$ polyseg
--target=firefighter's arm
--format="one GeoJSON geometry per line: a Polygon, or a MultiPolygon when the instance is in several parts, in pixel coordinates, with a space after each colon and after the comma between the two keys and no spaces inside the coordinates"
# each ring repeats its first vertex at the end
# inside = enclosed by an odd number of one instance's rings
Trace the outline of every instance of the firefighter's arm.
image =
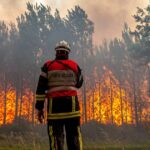
{"type": "Polygon", "coordinates": [[[77,80],[76,87],[79,88],[82,86],[83,82],[83,78],[82,71],[78,65],[78,69],[77,80]]]}
{"type": "Polygon", "coordinates": [[[47,81],[48,83],[47,74],[47,69],[45,64],[41,69],[41,73],[39,79],[36,92],[36,102],[35,107],[38,111],[38,119],[40,123],[42,123],[44,116],[43,110],[44,106],[45,96],[46,98],[46,93],[45,93],[47,89],[47,81]]]}

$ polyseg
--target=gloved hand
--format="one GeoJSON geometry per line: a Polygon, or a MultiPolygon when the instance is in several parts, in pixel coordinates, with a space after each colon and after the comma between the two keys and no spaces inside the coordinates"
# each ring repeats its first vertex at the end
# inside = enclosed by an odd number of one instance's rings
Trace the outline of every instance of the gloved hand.
{"type": "Polygon", "coordinates": [[[43,124],[44,114],[43,110],[38,110],[38,120],[41,124],[42,122],[43,124]]]}

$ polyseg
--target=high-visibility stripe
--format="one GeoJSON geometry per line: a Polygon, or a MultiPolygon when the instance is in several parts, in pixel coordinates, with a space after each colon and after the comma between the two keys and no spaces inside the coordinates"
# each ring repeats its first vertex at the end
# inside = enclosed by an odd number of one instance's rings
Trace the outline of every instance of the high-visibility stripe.
{"type": "Polygon", "coordinates": [[[82,137],[79,125],[78,127],[78,132],[79,138],[80,150],[83,150],[82,137]]]}
{"type": "Polygon", "coordinates": [[[45,94],[41,94],[40,96],[40,94],[36,94],[36,101],[44,101],[45,99],[45,94]]]}
{"type": "Polygon", "coordinates": [[[45,94],[40,95],[36,94],[36,98],[45,98],[45,94]]]}
{"type": "Polygon", "coordinates": [[[73,90],[77,91],[77,88],[70,86],[62,86],[58,87],[54,87],[48,90],[48,93],[57,91],[68,90],[73,90]]]}
{"type": "Polygon", "coordinates": [[[47,119],[51,120],[52,118],[52,120],[55,119],[67,119],[71,118],[80,117],[79,113],[78,115],[67,116],[57,117],[59,116],[51,117],[48,116],[47,119]]]}
{"type": "Polygon", "coordinates": [[[77,112],[71,112],[59,113],[48,114],[48,115],[53,116],[62,116],[69,115],[80,114],[80,111],[75,111],[77,112]]]}
{"type": "Polygon", "coordinates": [[[78,111],[74,112],[62,113],[48,114],[47,118],[50,119],[63,119],[70,118],[79,117],[80,115],[80,111],[78,111]]]}
{"type": "Polygon", "coordinates": [[[72,112],[75,112],[75,96],[72,96],[72,112]]]}
{"type": "Polygon", "coordinates": [[[41,98],[36,98],[36,101],[45,101],[45,99],[41,98]]]}
{"type": "Polygon", "coordinates": [[[50,98],[49,101],[49,114],[53,113],[52,112],[52,98],[50,98]]]}
{"type": "Polygon", "coordinates": [[[49,135],[51,139],[51,141],[50,145],[52,150],[55,150],[54,143],[55,145],[54,141],[53,130],[52,126],[49,126],[49,135]]]}

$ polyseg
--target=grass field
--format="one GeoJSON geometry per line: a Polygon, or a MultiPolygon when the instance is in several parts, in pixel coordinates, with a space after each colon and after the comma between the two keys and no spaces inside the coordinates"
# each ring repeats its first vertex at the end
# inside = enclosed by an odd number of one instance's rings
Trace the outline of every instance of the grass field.
{"type": "MultiPolygon", "coordinates": [[[[34,138],[34,135],[31,139],[31,137],[25,137],[27,138],[21,136],[19,137],[15,136],[12,138],[13,137],[2,138],[1,136],[0,141],[0,150],[49,150],[49,147],[48,140],[46,137],[41,139],[42,138],[34,138]]],[[[84,150],[150,150],[150,141],[146,142],[138,143],[140,142],[135,143],[125,144],[117,142],[113,143],[114,142],[108,143],[105,141],[97,141],[85,140],[83,144],[84,150]]],[[[66,146],[65,145],[65,150],[67,150],[66,146]]]]}
{"type": "MultiPolygon", "coordinates": [[[[108,126],[99,124],[96,122],[91,122],[83,126],[82,125],[83,144],[84,150],[150,150],[150,136],[147,131],[144,128],[140,127],[141,128],[136,128],[133,126],[122,126],[122,127],[107,125],[108,126]]],[[[22,125],[6,125],[0,128],[0,150],[49,150],[48,137],[47,133],[46,126],[35,126],[30,129],[26,123],[26,127],[23,123],[22,125]]],[[[64,150],[67,150],[66,146],[64,150]]]]}
{"type": "MultiPolygon", "coordinates": [[[[84,145],[84,150],[150,150],[150,145],[147,144],[143,145],[139,145],[141,144],[137,145],[136,144],[130,145],[96,145],[90,144],[92,145],[84,145]]],[[[15,144],[17,145],[9,145],[5,146],[7,145],[0,146],[0,150],[49,150],[49,146],[47,145],[38,145],[40,144],[32,145],[19,145],[15,144]]]]}
{"type": "MultiPolygon", "coordinates": [[[[133,146],[129,147],[108,147],[103,146],[101,147],[96,147],[84,148],[84,150],[150,150],[150,147],[131,147],[133,146]]],[[[4,147],[0,148],[0,150],[49,150],[49,148],[48,147],[44,147],[34,148],[29,146],[27,147],[15,146],[13,147],[4,147]]]]}

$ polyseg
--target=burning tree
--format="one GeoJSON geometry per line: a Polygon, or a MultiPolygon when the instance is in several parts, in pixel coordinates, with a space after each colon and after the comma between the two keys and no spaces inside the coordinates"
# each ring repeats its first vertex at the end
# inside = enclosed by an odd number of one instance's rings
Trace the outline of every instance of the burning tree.
{"type": "MultiPolygon", "coordinates": [[[[82,67],[84,74],[84,88],[79,92],[80,104],[82,115],[82,122],[86,122],[91,120],[95,120],[103,124],[115,124],[119,125],[126,124],[134,124],[138,125],[150,121],[149,114],[150,108],[149,104],[150,98],[148,92],[150,77],[146,65],[139,65],[142,61],[135,59],[135,49],[147,49],[147,45],[143,44],[143,39],[142,39],[135,40],[135,35],[131,33],[127,25],[125,25],[121,40],[116,38],[110,42],[104,41],[102,45],[94,47],[92,41],[92,37],[94,30],[94,24],[88,17],[84,10],[77,5],[74,10],[68,11],[68,15],[65,19],[61,18],[57,9],[55,15],[52,15],[50,11],[50,7],[41,5],[33,5],[28,3],[26,12],[17,18],[17,25],[12,24],[8,27],[4,22],[0,22],[0,55],[1,59],[0,82],[0,124],[12,123],[15,118],[19,117],[23,117],[34,124],[36,123],[34,106],[35,104],[35,91],[38,75],[43,62],[48,58],[53,56],[53,48],[55,43],[63,38],[71,43],[74,51],[71,57],[77,60],[82,67]]],[[[136,32],[136,39],[141,32],[136,32]]],[[[145,23],[147,28],[149,28],[149,24],[145,23]]],[[[142,35],[147,33],[145,30],[142,35]]],[[[138,9],[139,13],[143,11],[138,9]]],[[[146,62],[150,61],[146,58],[146,62]]],[[[149,6],[146,10],[149,11],[149,6]]],[[[141,29],[143,26],[137,28],[141,29]]],[[[139,35],[138,38],[143,36],[139,35]]]]}

